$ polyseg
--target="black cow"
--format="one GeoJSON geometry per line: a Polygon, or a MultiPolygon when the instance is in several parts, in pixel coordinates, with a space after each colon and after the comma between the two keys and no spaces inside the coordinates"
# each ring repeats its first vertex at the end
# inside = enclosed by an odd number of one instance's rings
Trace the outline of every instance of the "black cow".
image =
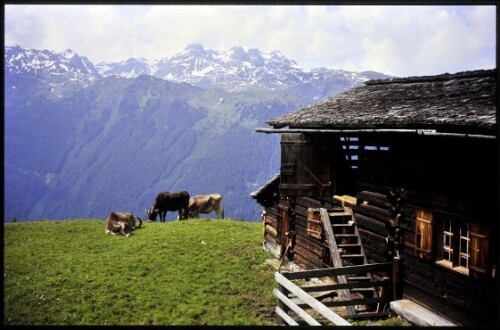
{"type": "Polygon", "coordinates": [[[165,222],[167,211],[179,211],[179,219],[188,219],[188,211],[190,196],[187,191],[182,191],[180,192],[160,192],[157,196],[153,205],[150,209],[146,210],[149,220],[156,220],[158,213],[160,216],[160,222],[165,222]]]}

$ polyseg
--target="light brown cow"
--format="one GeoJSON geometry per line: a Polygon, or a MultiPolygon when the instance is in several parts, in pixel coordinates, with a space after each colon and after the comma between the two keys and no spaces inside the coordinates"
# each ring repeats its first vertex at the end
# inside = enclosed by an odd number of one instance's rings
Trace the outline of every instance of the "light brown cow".
{"type": "Polygon", "coordinates": [[[135,217],[132,213],[122,212],[112,212],[107,216],[106,222],[105,233],[114,235],[119,233],[128,238],[131,234],[132,230],[138,228],[142,225],[142,221],[139,217],[135,217]],[[136,218],[139,222],[139,224],[136,228],[136,218]]]}
{"type": "Polygon", "coordinates": [[[221,194],[215,193],[216,194],[200,195],[194,196],[190,198],[189,203],[188,210],[190,218],[198,218],[200,213],[203,214],[209,214],[214,210],[218,218],[224,219],[223,198],[221,194]]]}

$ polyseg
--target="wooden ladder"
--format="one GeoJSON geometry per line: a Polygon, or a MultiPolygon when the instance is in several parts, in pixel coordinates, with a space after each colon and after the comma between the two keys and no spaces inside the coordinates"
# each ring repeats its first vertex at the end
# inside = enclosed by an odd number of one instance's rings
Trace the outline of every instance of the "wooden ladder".
{"type": "MultiPolygon", "coordinates": [[[[363,265],[368,264],[366,254],[357,228],[352,209],[348,207],[339,210],[335,209],[329,210],[322,208],[320,210],[321,219],[330,251],[334,268],[341,268],[346,266],[363,265]]],[[[377,290],[373,287],[368,288],[346,289],[340,290],[339,297],[344,300],[351,300],[352,296],[356,295],[360,295],[364,298],[374,298],[378,297],[377,290]]],[[[371,273],[354,276],[344,275],[337,276],[338,284],[343,284],[357,282],[373,282],[373,277],[371,273]]],[[[361,313],[363,306],[346,306],[347,310],[349,316],[355,316],[361,313]]],[[[365,306],[366,309],[375,308],[372,306],[365,306]]]]}

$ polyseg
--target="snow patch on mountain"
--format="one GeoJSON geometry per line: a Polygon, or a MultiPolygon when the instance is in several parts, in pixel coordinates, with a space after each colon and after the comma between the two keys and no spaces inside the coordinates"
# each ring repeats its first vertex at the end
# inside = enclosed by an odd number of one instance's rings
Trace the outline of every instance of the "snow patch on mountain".
{"type": "Polygon", "coordinates": [[[130,79],[145,75],[150,75],[162,79],[180,83],[186,83],[209,89],[222,89],[228,92],[238,92],[248,90],[272,90],[323,82],[330,85],[334,83],[349,87],[359,85],[370,79],[380,79],[388,76],[375,72],[354,72],[321,68],[308,70],[303,68],[294,61],[287,58],[284,54],[277,50],[265,53],[255,48],[235,46],[226,51],[218,51],[204,48],[201,44],[191,44],[174,56],[151,60],[143,58],[132,58],[117,62],[102,62],[95,65],[84,56],[80,56],[70,49],[58,53],[45,50],[26,49],[20,46],[5,46],[5,71],[11,75],[26,74],[44,79],[49,82],[80,81],[85,84],[94,80],[111,76],[117,76],[130,79]]]}

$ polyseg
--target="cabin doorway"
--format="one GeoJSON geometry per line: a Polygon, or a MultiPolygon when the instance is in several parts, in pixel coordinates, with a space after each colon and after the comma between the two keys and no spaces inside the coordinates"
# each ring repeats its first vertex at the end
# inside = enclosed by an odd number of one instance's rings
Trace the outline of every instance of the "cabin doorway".
{"type": "Polygon", "coordinates": [[[278,207],[278,222],[277,253],[281,259],[286,254],[287,247],[290,243],[290,239],[287,234],[290,230],[289,207],[279,204],[278,207]]]}

